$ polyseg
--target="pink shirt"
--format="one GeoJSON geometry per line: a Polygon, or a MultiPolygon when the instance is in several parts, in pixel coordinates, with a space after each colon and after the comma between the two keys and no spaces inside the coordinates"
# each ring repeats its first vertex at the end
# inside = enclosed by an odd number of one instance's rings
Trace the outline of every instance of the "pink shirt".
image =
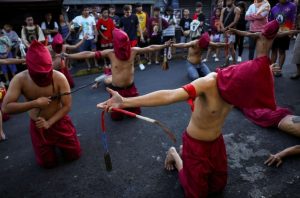
{"type": "Polygon", "coordinates": [[[261,14],[257,15],[256,14],[257,10],[258,12],[258,8],[256,8],[255,4],[252,4],[248,9],[246,13],[245,19],[250,22],[250,28],[249,28],[251,32],[261,32],[264,27],[264,26],[268,21],[268,12],[262,12],[261,14]]]}

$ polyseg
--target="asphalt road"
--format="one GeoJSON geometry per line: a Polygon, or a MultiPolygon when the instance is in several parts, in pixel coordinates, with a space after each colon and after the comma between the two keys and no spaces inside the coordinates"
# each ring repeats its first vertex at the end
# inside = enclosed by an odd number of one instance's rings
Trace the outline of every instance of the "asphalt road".
{"type": "MultiPolygon", "coordinates": [[[[71,115],[79,137],[83,151],[82,157],[78,160],[69,164],[62,163],[59,167],[49,170],[42,169],[36,165],[29,133],[29,119],[26,113],[15,115],[8,121],[4,123],[4,128],[9,140],[0,144],[0,197],[6,198],[11,197],[100,197],[104,198],[125,197],[159,197],[163,198],[178,197],[183,197],[183,191],[180,186],[176,172],[168,172],[164,170],[163,165],[166,150],[173,144],[167,137],[160,128],[144,122],[133,119],[126,119],[120,122],[113,122],[106,116],[108,139],[113,166],[113,171],[106,172],[104,164],[102,144],[100,138],[100,111],[96,109],[96,104],[108,98],[103,86],[95,90],[85,89],[73,95],[73,106],[71,115]]],[[[288,158],[280,168],[266,167],[263,163],[269,154],[299,143],[299,139],[285,134],[277,129],[267,129],[258,127],[246,119],[238,110],[234,109],[227,119],[223,130],[228,154],[229,174],[228,183],[223,196],[227,198],[246,197],[300,197],[300,157],[288,158]]],[[[141,95],[159,89],[169,89],[176,88],[188,83],[185,66],[185,61],[181,60],[171,61],[169,71],[163,71],[156,65],[148,66],[145,71],[136,71],[135,81],[141,95]]],[[[177,147],[181,144],[181,135],[186,127],[191,113],[188,105],[183,102],[173,105],[154,108],[142,108],[142,114],[162,121],[174,131],[178,140],[177,147]]],[[[290,63],[292,51],[289,51],[283,77],[275,79],[275,87],[277,100],[279,105],[290,107],[296,114],[300,115],[300,81],[293,81],[288,78],[291,73],[295,71],[295,66],[290,63]]],[[[75,78],[76,86],[83,85],[93,80],[96,75],[75,78]]],[[[208,63],[213,70],[216,63],[208,63]]]]}

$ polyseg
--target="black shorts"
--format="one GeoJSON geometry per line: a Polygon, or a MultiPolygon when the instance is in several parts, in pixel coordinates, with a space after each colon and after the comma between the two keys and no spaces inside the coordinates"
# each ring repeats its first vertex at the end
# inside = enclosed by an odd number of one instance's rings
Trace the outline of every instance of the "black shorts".
{"type": "Polygon", "coordinates": [[[288,36],[284,36],[286,37],[276,38],[275,38],[273,42],[272,49],[288,50],[289,49],[290,41],[290,37],[288,36]]]}
{"type": "Polygon", "coordinates": [[[147,39],[148,38],[144,37],[145,42],[141,42],[141,40],[139,36],[138,38],[138,47],[142,47],[141,48],[149,46],[149,42],[148,44],[147,39]]]}
{"type": "Polygon", "coordinates": [[[150,40],[150,45],[160,45],[162,43],[161,38],[161,36],[154,36],[156,37],[151,37],[150,40]]]}

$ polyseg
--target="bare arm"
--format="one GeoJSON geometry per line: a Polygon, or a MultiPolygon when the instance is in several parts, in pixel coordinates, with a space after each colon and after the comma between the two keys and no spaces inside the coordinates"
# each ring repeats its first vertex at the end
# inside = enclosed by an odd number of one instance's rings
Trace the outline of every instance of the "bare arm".
{"type": "Polygon", "coordinates": [[[269,166],[270,166],[276,163],[276,166],[279,167],[283,162],[283,158],[294,155],[299,155],[300,153],[300,145],[298,145],[291,147],[287,148],[280,152],[274,155],[271,154],[269,158],[264,162],[269,166]]]}
{"type": "Polygon", "coordinates": [[[18,102],[18,100],[21,94],[21,86],[22,82],[20,73],[13,78],[7,91],[7,93],[5,97],[3,102],[2,109],[4,113],[12,114],[25,112],[30,110],[34,108],[40,108],[46,106],[52,101],[48,98],[44,97],[31,101],[22,102],[18,102]]]}
{"type": "Polygon", "coordinates": [[[224,26],[223,21],[225,8],[223,8],[221,12],[220,21],[220,25],[222,31],[224,28],[224,26]]]}
{"type": "Polygon", "coordinates": [[[231,32],[240,36],[250,37],[254,38],[258,38],[260,34],[260,33],[257,32],[255,33],[250,32],[246,31],[241,31],[236,29],[230,28],[229,27],[230,32],[231,32]]]}
{"type": "Polygon", "coordinates": [[[144,53],[158,51],[167,47],[169,46],[165,44],[163,45],[151,45],[147,47],[142,48],[136,47],[135,47],[132,49],[138,53],[142,53],[140,54],[144,53]]]}
{"type": "MultiPolygon", "coordinates": [[[[167,105],[182,101],[187,100],[189,97],[188,93],[182,88],[176,88],[178,89],[168,90],[161,90],[150,93],[142,96],[126,98],[121,97],[117,92],[110,89],[107,89],[110,94],[112,94],[112,98],[107,101],[98,104],[97,107],[100,108],[108,110],[112,107],[120,108],[139,107],[151,107],[158,106],[167,105]]],[[[211,74],[207,76],[196,80],[191,83],[195,87],[196,91],[196,95],[198,95],[202,93],[207,89],[207,85],[210,83],[212,78],[211,74]]]]}
{"type": "MultiPolygon", "coordinates": [[[[61,98],[61,102],[62,106],[52,117],[48,119],[47,123],[51,126],[59,120],[68,113],[70,112],[72,103],[72,99],[71,95],[66,95],[62,97],[61,98]]],[[[59,78],[58,76],[59,82],[59,87],[60,93],[63,93],[70,92],[70,87],[67,80],[63,75],[59,73],[59,78]]]]}
{"type": "Polygon", "coordinates": [[[278,32],[276,36],[278,38],[288,36],[290,36],[300,33],[300,30],[288,30],[290,31],[286,31],[278,32]]]}
{"type": "MultiPolygon", "coordinates": [[[[84,59],[95,58],[95,56],[96,52],[87,51],[83,51],[83,52],[72,54],[68,54],[64,53],[65,57],[72,59],[79,60],[84,59]]],[[[109,52],[112,50],[107,49],[109,50],[106,50],[100,51],[101,55],[101,57],[107,57],[109,52]]]]}
{"type": "Polygon", "coordinates": [[[225,43],[220,43],[211,42],[210,41],[209,46],[211,46],[216,48],[225,47],[229,44],[225,43]]]}
{"type": "Polygon", "coordinates": [[[12,64],[22,64],[26,62],[26,61],[27,60],[23,59],[9,58],[7,59],[0,59],[0,64],[5,64],[3,65],[12,64]]]}
{"type": "Polygon", "coordinates": [[[75,45],[71,45],[65,44],[65,48],[70,50],[74,50],[79,48],[86,40],[88,36],[86,35],[82,38],[84,39],[82,39],[77,43],[75,45]]]}
{"type": "Polygon", "coordinates": [[[177,43],[172,45],[172,47],[179,48],[186,48],[193,47],[197,42],[197,40],[193,40],[195,41],[191,41],[187,43],[177,43]]]}

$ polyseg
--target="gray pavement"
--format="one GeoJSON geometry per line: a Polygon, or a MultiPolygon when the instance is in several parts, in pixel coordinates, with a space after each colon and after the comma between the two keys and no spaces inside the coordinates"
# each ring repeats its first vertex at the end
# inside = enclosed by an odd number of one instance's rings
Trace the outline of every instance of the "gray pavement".
{"type": "MultiPolygon", "coordinates": [[[[0,197],[92,197],[112,198],[117,197],[177,197],[183,197],[183,193],[178,180],[176,172],[168,172],[164,170],[163,165],[166,150],[173,144],[159,128],[144,122],[133,119],[126,119],[120,122],[113,122],[106,116],[108,139],[113,166],[113,172],[106,172],[103,157],[103,150],[100,137],[100,112],[95,107],[97,103],[109,98],[102,85],[98,90],[85,89],[73,95],[73,106],[71,115],[79,137],[83,151],[82,157],[77,161],[66,164],[62,163],[59,167],[49,170],[42,169],[36,165],[29,133],[29,119],[26,113],[12,116],[10,120],[4,123],[4,128],[9,140],[0,144],[0,197]]],[[[281,168],[266,167],[263,163],[269,154],[299,143],[299,139],[272,128],[267,129],[258,127],[246,119],[238,110],[234,109],[227,119],[223,130],[228,154],[229,174],[228,183],[223,196],[227,198],[248,197],[300,197],[300,157],[287,158],[281,168]]],[[[188,83],[184,60],[170,61],[170,70],[162,71],[158,65],[147,66],[146,71],[136,71],[135,82],[141,94],[160,89],[169,89],[176,88],[188,83]]],[[[157,119],[163,122],[173,130],[178,140],[177,147],[181,144],[181,135],[187,125],[191,113],[188,105],[184,102],[172,105],[154,108],[142,108],[143,115],[157,119]]],[[[290,63],[292,51],[289,51],[284,70],[283,77],[275,79],[275,85],[276,97],[279,105],[291,108],[296,114],[300,115],[300,81],[291,81],[288,76],[295,71],[295,66],[290,63]]],[[[96,75],[75,78],[76,86],[83,85],[93,80],[96,75]]],[[[209,63],[211,70],[215,68],[216,63],[209,63]]],[[[249,53],[245,51],[245,56],[249,53]]]]}

